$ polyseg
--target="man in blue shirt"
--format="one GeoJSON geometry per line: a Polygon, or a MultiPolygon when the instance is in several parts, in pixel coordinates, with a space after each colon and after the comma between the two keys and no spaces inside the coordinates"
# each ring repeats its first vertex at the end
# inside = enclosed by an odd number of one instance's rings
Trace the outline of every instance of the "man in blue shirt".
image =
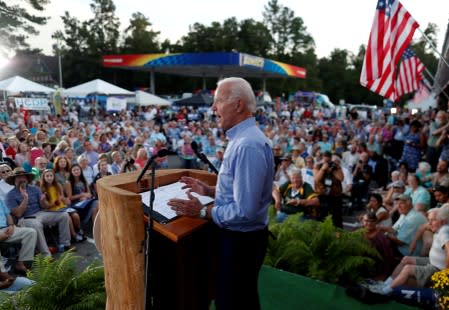
{"type": "Polygon", "coordinates": [[[6,178],[7,183],[15,186],[12,190],[7,193],[5,203],[10,212],[18,221],[18,226],[35,228],[37,235],[37,247],[41,254],[47,256],[51,256],[45,237],[43,229],[44,225],[58,225],[59,237],[59,243],[64,246],[65,250],[70,249],[70,236],[69,225],[70,219],[67,212],[45,212],[49,207],[44,194],[41,191],[39,187],[28,184],[32,181],[33,175],[25,172],[23,168],[19,167],[14,169],[13,173],[6,178]]]}
{"type": "Polygon", "coordinates": [[[168,203],[177,214],[212,220],[218,227],[216,297],[215,301],[216,309],[259,309],[260,305],[257,286],[259,273],[266,251],[268,239],[268,207],[271,201],[274,173],[274,165],[273,154],[268,140],[256,125],[253,115],[256,103],[253,90],[248,82],[240,78],[228,78],[219,82],[212,107],[220,127],[225,130],[229,141],[219,173],[216,187],[210,186],[196,179],[185,177],[181,179],[192,192],[216,198],[214,206],[202,206],[200,202],[188,192],[189,200],[173,199],[168,203]]]}

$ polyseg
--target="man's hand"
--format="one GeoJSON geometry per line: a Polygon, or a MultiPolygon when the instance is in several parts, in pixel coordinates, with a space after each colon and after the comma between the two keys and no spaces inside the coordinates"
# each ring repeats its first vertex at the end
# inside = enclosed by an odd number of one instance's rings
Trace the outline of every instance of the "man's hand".
{"type": "Polygon", "coordinates": [[[15,226],[13,225],[9,225],[5,230],[4,232],[9,236],[7,237],[11,237],[13,235],[15,226]]]}
{"type": "Polygon", "coordinates": [[[28,194],[26,190],[26,182],[24,182],[20,184],[19,187],[20,192],[24,198],[24,199],[28,199],[28,194]]]}
{"type": "Polygon", "coordinates": [[[188,193],[189,192],[194,192],[200,195],[205,196],[211,196],[210,189],[210,187],[205,183],[197,179],[192,178],[183,176],[182,178],[181,176],[180,182],[185,183],[185,186],[182,187],[182,189],[189,189],[188,193]]]}
{"type": "Polygon", "coordinates": [[[200,201],[189,192],[187,192],[188,200],[174,198],[176,199],[171,199],[168,201],[168,205],[172,208],[171,209],[175,211],[177,215],[187,216],[192,217],[198,217],[203,206],[200,201]]]}

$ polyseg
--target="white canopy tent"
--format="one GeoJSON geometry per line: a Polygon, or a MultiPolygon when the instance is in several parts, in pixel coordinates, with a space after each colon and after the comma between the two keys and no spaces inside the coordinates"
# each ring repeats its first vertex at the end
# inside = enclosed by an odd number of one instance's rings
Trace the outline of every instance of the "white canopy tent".
{"type": "Polygon", "coordinates": [[[98,94],[96,95],[121,96],[134,96],[134,93],[125,89],[121,88],[110,83],[104,81],[100,79],[96,79],[91,81],[66,89],[62,91],[62,96],[67,97],[85,97],[88,95],[93,95],[98,94]]]}
{"type": "Polygon", "coordinates": [[[171,102],[165,99],[146,92],[140,90],[135,92],[135,97],[128,98],[127,102],[131,103],[135,103],[137,105],[144,106],[148,106],[152,105],[157,106],[171,106],[171,102]]]}
{"type": "Polygon", "coordinates": [[[10,78],[0,81],[0,90],[5,92],[12,93],[28,92],[39,93],[44,93],[48,94],[56,91],[51,88],[42,85],[21,77],[19,76],[15,76],[10,78]]]}

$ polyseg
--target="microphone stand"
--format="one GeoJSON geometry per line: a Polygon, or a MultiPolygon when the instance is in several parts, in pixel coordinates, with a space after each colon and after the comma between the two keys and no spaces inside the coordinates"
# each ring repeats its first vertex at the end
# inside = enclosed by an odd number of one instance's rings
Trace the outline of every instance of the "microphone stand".
{"type": "Polygon", "coordinates": [[[153,223],[153,207],[155,196],[154,192],[155,176],[155,163],[154,160],[151,164],[151,175],[150,196],[148,217],[148,221],[146,227],[146,234],[145,257],[145,281],[144,288],[145,286],[144,305],[145,310],[153,309],[154,303],[152,292],[152,245],[153,223]]]}

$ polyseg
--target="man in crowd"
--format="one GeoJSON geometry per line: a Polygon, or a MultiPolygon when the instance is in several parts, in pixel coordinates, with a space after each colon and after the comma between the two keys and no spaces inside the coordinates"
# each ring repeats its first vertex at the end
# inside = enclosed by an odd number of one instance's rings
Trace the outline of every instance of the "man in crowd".
{"type": "MultiPolygon", "coordinates": [[[[379,227],[384,230],[386,235],[393,243],[401,256],[405,256],[409,254],[409,246],[415,235],[415,233],[421,225],[427,222],[427,220],[421,212],[416,211],[413,207],[410,196],[402,194],[397,198],[396,198],[400,215],[399,219],[394,223],[393,227],[379,227]]],[[[421,252],[422,242],[419,241],[414,251],[413,255],[417,255],[421,252]]]]}
{"type": "Polygon", "coordinates": [[[49,212],[43,211],[48,208],[45,196],[41,191],[39,187],[30,184],[34,175],[25,172],[23,168],[18,167],[14,169],[13,173],[6,178],[6,182],[15,186],[6,196],[6,205],[12,214],[18,221],[18,226],[30,227],[35,229],[37,233],[37,247],[41,254],[51,256],[45,237],[43,229],[45,225],[58,225],[59,235],[59,243],[64,246],[65,251],[70,249],[70,234],[69,227],[70,219],[67,212],[49,212]]]}
{"type": "Polygon", "coordinates": [[[449,224],[449,204],[446,204],[439,209],[432,209],[429,213],[429,224],[434,236],[431,249],[429,253],[429,257],[405,256],[389,278],[379,286],[370,288],[375,292],[383,294],[390,294],[397,286],[418,287],[425,287],[433,273],[449,267],[449,224]]]}
{"type": "Polygon", "coordinates": [[[319,206],[320,203],[317,195],[313,190],[310,184],[303,182],[301,170],[295,169],[290,172],[290,181],[274,188],[272,194],[275,204],[275,209],[277,210],[277,214],[276,218],[277,222],[282,222],[291,214],[302,212],[304,218],[316,218],[317,214],[317,210],[314,209],[319,206]]]}
{"type": "Polygon", "coordinates": [[[248,82],[240,78],[228,78],[219,82],[212,107],[220,127],[225,130],[229,141],[223,163],[218,178],[216,188],[198,180],[186,177],[181,179],[192,192],[215,197],[215,205],[205,207],[189,193],[189,200],[171,199],[168,204],[179,214],[211,220],[218,226],[217,250],[216,309],[260,309],[260,305],[257,285],[259,272],[266,252],[268,237],[268,207],[271,201],[274,172],[273,154],[268,140],[256,125],[255,119],[252,115],[255,109],[255,95],[248,82]]]}

